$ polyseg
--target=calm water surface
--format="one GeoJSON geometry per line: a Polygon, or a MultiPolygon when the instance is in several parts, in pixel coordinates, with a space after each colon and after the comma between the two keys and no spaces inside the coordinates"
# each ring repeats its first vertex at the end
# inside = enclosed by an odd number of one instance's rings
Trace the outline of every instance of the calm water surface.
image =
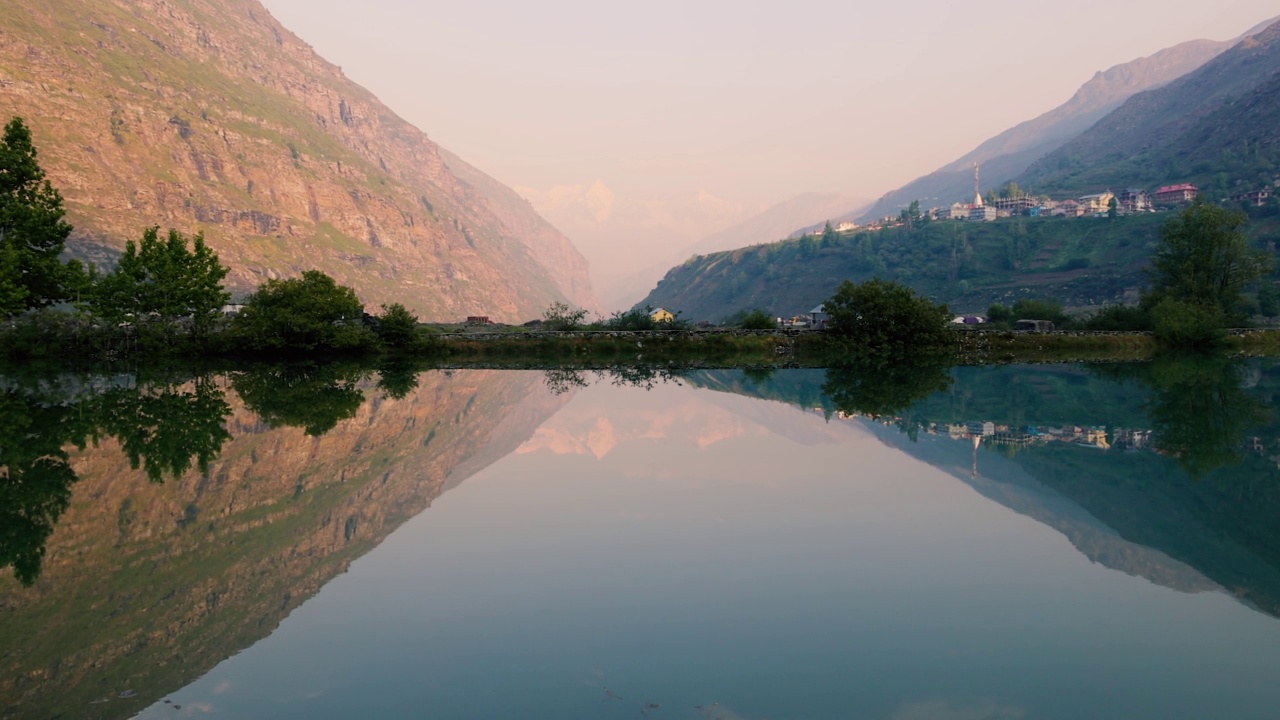
{"type": "Polygon", "coordinates": [[[10,417],[51,405],[80,413],[88,442],[62,417],[70,498],[51,526],[33,577],[16,578],[31,556],[9,548],[0,594],[0,693],[6,717],[277,718],[857,718],[965,720],[1032,718],[1272,718],[1280,709],[1280,476],[1271,398],[1280,387],[1280,364],[1219,362],[1135,366],[962,369],[910,380],[916,391],[822,370],[693,372],[671,382],[574,373],[459,371],[396,379],[315,369],[148,384],[133,377],[63,381],[56,404],[15,380],[6,389],[10,417]],[[184,417],[179,439],[155,423],[127,431],[111,424],[119,414],[153,419],[184,417]]]}

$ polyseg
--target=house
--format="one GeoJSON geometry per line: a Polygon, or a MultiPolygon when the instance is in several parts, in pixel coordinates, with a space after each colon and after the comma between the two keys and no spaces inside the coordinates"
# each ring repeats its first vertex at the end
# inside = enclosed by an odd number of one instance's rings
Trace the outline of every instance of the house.
{"type": "Polygon", "coordinates": [[[487,325],[492,324],[490,318],[487,316],[468,316],[466,319],[465,324],[470,325],[487,325]]]}
{"type": "Polygon", "coordinates": [[[1109,210],[1111,201],[1115,198],[1114,194],[1109,191],[1104,191],[1103,193],[1093,194],[1080,197],[1078,201],[1083,210],[1084,214],[1094,214],[1105,213],[1109,210]]]}
{"type": "Polygon", "coordinates": [[[1071,200],[1065,200],[1058,203],[1051,213],[1053,216],[1072,217],[1079,217],[1083,212],[1082,206],[1077,201],[1071,200]]]}
{"type": "Polygon", "coordinates": [[[1231,197],[1232,201],[1239,202],[1259,207],[1264,206],[1271,196],[1270,189],[1265,188],[1259,191],[1240,193],[1231,197]]]}
{"type": "Polygon", "coordinates": [[[239,312],[243,309],[244,305],[240,303],[230,303],[223,306],[220,310],[221,314],[226,317],[233,317],[239,314],[239,312]]]}
{"type": "Polygon", "coordinates": [[[983,324],[987,321],[985,319],[979,316],[967,315],[958,315],[953,318],[952,324],[961,325],[974,325],[983,324]]]}
{"type": "Polygon", "coordinates": [[[674,321],[675,317],[672,313],[662,308],[657,308],[650,313],[649,318],[656,323],[669,323],[674,321]]]}
{"type": "Polygon", "coordinates": [[[1146,212],[1152,209],[1152,202],[1151,198],[1146,191],[1139,188],[1130,188],[1122,191],[1116,196],[1119,209],[1127,213],[1133,213],[1146,212]]]}
{"type": "Polygon", "coordinates": [[[1021,196],[1010,198],[1000,198],[996,200],[995,205],[998,211],[1007,213],[1011,216],[1019,215],[1023,215],[1039,204],[1036,199],[1026,195],[1019,195],[1021,196]]]}
{"type": "Polygon", "coordinates": [[[1161,187],[1154,194],[1154,200],[1157,205],[1171,205],[1186,204],[1194,202],[1198,194],[1198,189],[1193,185],[1185,183],[1161,187]]]}
{"type": "Polygon", "coordinates": [[[812,326],[819,329],[825,329],[829,316],[826,312],[824,305],[819,305],[809,312],[812,326]]]}
{"type": "Polygon", "coordinates": [[[968,216],[968,221],[973,222],[990,222],[995,221],[998,217],[998,211],[995,207],[986,205],[976,205],[970,208],[968,216]]]}
{"type": "Polygon", "coordinates": [[[834,228],[837,233],[847,233],[856,230],[858,227],[857,223],[845,221],[840,223],[834,228]]]}

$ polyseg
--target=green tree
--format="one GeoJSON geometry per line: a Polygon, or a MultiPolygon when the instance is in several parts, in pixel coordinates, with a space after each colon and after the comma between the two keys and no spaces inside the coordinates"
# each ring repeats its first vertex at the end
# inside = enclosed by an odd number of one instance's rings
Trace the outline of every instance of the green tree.
{"type": "Polygon", "coordinates": [[[1198,200],[1160,227],[1160,244],[1154,253],[1149,271],[1151,286],[1141,302],[1144,308],[1153,309],[1166,299],[1181,303],[1182,307],[1197,306],[1204,308],[1203,316],[1218,316],[1227,324],[1239,323],[1244,319],[1241,310],[1243,289],[1264,276],[1271,269],[1271,258],[1264,252],[1250,247],[1242,230],[1247,220],[1242,213],[1230,211],[1198,200]]]}
{"type": "Polygon", "coordinates": [[[827,328],[829,335],[845,342],[845,351],[861,356],[899,356],[937,351],[949,345],[951,338],[947,323],[951,316],[946,306],[936,304],[904,285],[876,278],[860,284],[845,281],[837,289],[834,295],[823,304],[829,318],[827,328]]]}
{"type": "Polygon", "coordinates": [[[588,311],[582,309],[574,308],[563,302],[555,301],[543,312],[543,327],[548,330],[555,331],[570,331],[580,329],[588,311]]]}
{"type": "Polygon", "coordinates": [[[1108,207],[1108,218],[1113,219],[1118,216],[1118,201],[1114,196],[1109,200],[1108,207]]]}
{"type": "Polygon", "coordinates": [[[777,328],[777,320],[772,316],[761,309],[757,308],[745,314],[741,322],[741,328],[751,330],[769,330],[777,328]]]}
{"type": "Polygon", "coordinates": [[[221,284],[228,271],[220,262],[216,254],[205,244],[201,233],[196,234],[189,250],[187,238],[171,228],[165,240],[160,239],[158,226],[145,229],[139,245],[128,240],[123,254],[112,272],[97,279],[90,294],[89,307],[101,317],[118,322],[130,318],[138,320],[154,315],[161,322],[167,336],[172,335],[178,321],[184,318],[189,319],[192,334],[200,339],[207,336],[219,314],[219,310],[231,297],[221,284]]]}
{"type": "Polygon", "coordinates": [[[376,330],[379,339],[384,345],[395,348],[409,349],[417,347],[421,344],[421,337],[418,327],[418,318],[408,310],[401,303],[394,303],[390,305],[382,305],[382,314],[378,316],[378,322],[376,330]]]}
{"type": "Polygon", "coordinates": [[[39,164],[30,131],[20,117],[15,117],[5,126],[0,145],[0,315],[11,315],[26,309],[47,306],[66,298],[65,287],[70,266],[61,262],[59,256],[72,229],[63,219],[62,197],[47,180],[39,164]]]}
{"type": "Polygon", "coordinates": [[[367,335],[361,326],[363,307],[351,288],[339,285],[330,276],[311,269],[298,278],[268,280],[246,299],[245,306],[232,322],[233,331],[251,348],[258,350],[309,351],[316,350],[349,350],[359,347],[367,341],[367,335]]]}

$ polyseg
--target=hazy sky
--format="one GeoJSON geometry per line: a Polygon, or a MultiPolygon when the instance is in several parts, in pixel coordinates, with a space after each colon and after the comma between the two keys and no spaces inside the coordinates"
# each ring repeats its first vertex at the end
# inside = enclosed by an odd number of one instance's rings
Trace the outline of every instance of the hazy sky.
{"type": "Polygon", "coordinates": [[[1060,104],[1097,71],[1193,38],[1228,39],[1280,11],[1273,0],[1081,0],[1071,3],[959,3],[948,0],[902,0],[898,2],[759,2],[755,0],[659,0],[625,4],[579,0],[432,2],[405,0],[263,0],[283,23],[434,139],[507,184],[543,188],[602,180],[619,193],[641,195],[702,190],[743,202],[770,203],[808,190],[874,197],[965,153],[990,136],[1060,104]]]}

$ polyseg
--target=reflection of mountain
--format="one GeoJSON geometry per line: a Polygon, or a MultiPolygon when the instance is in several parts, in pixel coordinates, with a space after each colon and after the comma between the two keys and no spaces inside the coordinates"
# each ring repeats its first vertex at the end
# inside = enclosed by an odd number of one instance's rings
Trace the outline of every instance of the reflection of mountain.
{"type": "Polygon", "coordinates": [[[548,451],[558,454],[590,456],[600,460],[627,443],[660,440],[683,443],[702,449],[733,438],[778,435],[806,445],[837,442],[848,435],[848,429],[814,423],[797,423],[794,411],[785,405],[720,394],[683,394],[679,400],[659,400],[657,394],[634,394],[624,405],[615,405],[603,398],[590,405],[586,399],[572,403],[539,428],[517,453],[548,451]]]}
{"type": "Polygon", "coordinates": [[[301,428],[267,428],[232,395],[228,429],[233,437],[204,474],[195,471],[161,485],[150,483],[143,471],[132,471],[113,441],[72,456],[79,478],[71,504],[50,539],[41,579],[27,591],[7,576],[0,579],[0,637],[6,638],[0,656],[1,717],[126,717],[207,671],[213,665],[271,632],[285,616],[409,518],[423,511],[439,494],[513,449],[571,396],[553,397],[544,389],[541,373],[463,371],[423,375],[420,386],[401,401],[372,397],[350,418],[319,438],[307,436],[301,428]]]}
{"type": "MultiPolygon", "coordinates": [[[[1280,500],[1280,472],[1264,453],[1247,453],[1241,464],[1223,467],[1192,480],[1173,459],[1150,451],[1108,450],[1060,442],[1024,447],[1008,458],[982,448],[978,452],[978,475],[971,479],[973,452],[971,443],[924,435],[915,443],[894,428],[867,424],[885,442],[962,479],[988,498],[1061,531],[1087,557],[1104,565],[1188,592],[1219,586],[1271,615],[1280,615],[1280,500]]],[[[1093,377],[1073,367],[957,368],[952,388],[920,402],[910,413],[932,421],[990,420],[1001,423],[1102,425],[1144,427],[1151,394],[1130,384],[1093,377]]],[[[692,384],[741,394],[787,400],[807,408],[823,406],[813,400],[824,383],[821,371],[779,371],[767,380],[752,383],[733,370],[689,375],[692,384]]],[[[1274,367],[1250,368],[1251,394],[1268,399],[1279,395],[1280,375],[1274,367]]],[[[1263,443],[1278,436],[1274,425],[1258,432],[1263,443]]]]}

